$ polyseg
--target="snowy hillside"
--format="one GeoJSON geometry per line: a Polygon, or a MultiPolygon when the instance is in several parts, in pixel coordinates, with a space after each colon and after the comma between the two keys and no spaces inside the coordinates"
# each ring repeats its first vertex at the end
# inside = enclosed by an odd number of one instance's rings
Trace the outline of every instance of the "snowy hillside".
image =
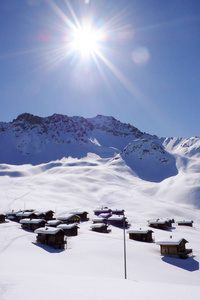
{"type": "Polygon", "coordinates": [[[25,113],[21,115],[16,119],[9,123],[0,123],[0,148],[1,154],[0,159],[0,163],[22,164],[27,163],[35,164],[47,162],[69,156],[79,158],[87,156],[88,152],[96,153],[102,157],[109,157],[114,155],[120,151],[134,138],[143,135],[139,130],[128,124],[124,124],[111,117],[106,117],[99,115],[95,118],[85,119],[82,117],[71,117],[55,114],[50,117],[42,118],[25,113]]]}
{"type": "Polygon", "coordinates": [[[77,300],[81,298],[89,300],[106,298],[116,300],[123,298],[144,300],[145,299],[199,299],[200,288],[199,284],[200,280],[199,264],[200,258],[200,187],[199,138],[160,138],[142,133],[131,125],[123,124],[111,117],[98,116],[91,119],[55,115],[44,119],[25,114],[10,123],[1,123],[0,140],[1,144],[0,187],[1,214],[13,210],[34,209],[38,211],[53,210],[55,218],[63,216],[74,210],[86,210],[89,214],[89,221],[80,223],[77,236],[67,238],[67,248],[63,250],[56,250],[50,247],[36,243],[36,233],[21,229],[20,223],[11,221],[0,223],[0,299],[9,300],[71,298],[77,300]],[[126,229],[127,280],[124,279],[123,240],[123,229],[109,225],[111,232],[105,234],[91,231],[92,220],[95,216],[93,210],[102,206],[106,206],[112,209],[124,209],[132,230],[149,229],[148,220],[160,218],[174,218],[175,222],[169,230],[153,229],[154,243],[147,243],[131,240],[126,229]],[[161,256],[158,241],[179,240],[183,238],[188,241],[186,247],[193,250],[191,258],[183,259],[161,256]],[[193,227],[179,226],[177,220],[193,220],[193,227]],[[58,158],[49,159],[58,153],[58,158]],[[21,164],[22,160],[28,164],[21,164]]]}

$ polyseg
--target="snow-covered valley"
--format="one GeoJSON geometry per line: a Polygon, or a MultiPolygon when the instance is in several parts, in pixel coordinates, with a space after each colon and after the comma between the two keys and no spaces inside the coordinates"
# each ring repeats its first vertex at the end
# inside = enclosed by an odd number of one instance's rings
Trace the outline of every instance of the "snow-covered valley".
{"type": "Polygon", "coordinates": [[[88,211],[90,220],[79,224],[78,236],[67,237],[67,246],[65,250],[58,250],[36,243],[36,234],[22,229],[20,223],[9,221],[0,224],[0,299],[8,300],[15,299],[52,299],[59,298],[88,299],[120,299],[124,296],[128,299],[176,299],[180,297],[187,299],[199,299],[200,287],[199,263],[200,259],[200,175],[199,138],[160,138],[141,133],[137,129],[124,135],[126,125],[114,134],[102,129],[104,121],[101,116],[101,123],[97,118],[93,121],[101,130],[96,127],[84,137],[84,141],[77,140],[68,144],[71,149],[66,147],[63,132],[62,143],[44,142],[46,135],[41,135],[40,142],[35,142],[36,133],[29,136],[25,130],[21,133],[28,138],[21,140],[21,152],[16,152],[12,129],[0,131],[1,147],[4,151],[1,157],[0,172],[0,188],[1,214],[13,210],[34,209],[40,211],[50,209],[54,211],[55,218],[76,210],[88,211]],[[91,231],[92,220],[94,216],[93,210],[103,205],[113,209],[124,209],[127,218],[131,225],[130,229],[149,229],[148,220],[159,218],[174,218],[175,222],[169,230],[153,229],[154,243],[147,243],[131,240],[126,229],[127,279],[124,279],[124,250],[123,229],[110,226],[111,232],[105,234],[91,231]],[[175,240],[183,238],[188,241],[187,247],[193,250],[192,255],[186,259],[162,256],[157,242],[170,239],[175,240]],[[181,226],[177,224],[177,220],[194,220],[193,227],[181,226]],[[56,160],[55,157],[57,145],[63,147],[56,160]],[[34,147],[41,144],[41,139],[46,146],[36,151],[34,147]],[[25,142],[30,151],[28,156],[25,151],[25,142]],[[20,157],[19,164],[9,164],[20,157]],[[42,163],[42,157],[48,159],[42,163]],[[41,152],[44,148],[49,150],[41,152]],[[65,158],[63,150],[67,153],[65,158]]]}

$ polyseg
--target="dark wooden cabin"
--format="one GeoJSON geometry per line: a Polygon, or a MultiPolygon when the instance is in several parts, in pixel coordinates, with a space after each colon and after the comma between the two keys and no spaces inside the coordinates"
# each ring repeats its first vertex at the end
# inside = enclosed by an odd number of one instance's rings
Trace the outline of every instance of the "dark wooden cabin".
{"type": "Polygon", "coordinates": [[[169,227],[169,222],[166,220],[158,219],[156,220],[148,221],[150,227],[163,230],[168,230],[170,226],[169,227]]]}
{"type": "Polygon", "coordinates": [[[37,242],[42,244],[50,246],[56,249],[64,249],[66,244],[64,231],[60,228],[47,227],[43,227],[38,229],[37,229],[34,231],[37,235],[37,242]]]}
{"type": "Polygon", "coordinates": [[[93,224],[100,223],[105,223],[106,224],[107,219],[105,218],[100,217],[92,219],[93,224]]]}
{"type": "Polygon", "coordinates": [[[168,241],[158,242],[155,244],[160,245],[160,249],[161,255],[168,256],[183,258],[187,258],[190,253],[192,253],[192,249],[187,249],[185,248],[185,244],[189,242],[183,238],[177,241],[170,240],[168,241]]]}
{"type": "Polygon", "coordinates": [[[116,216],[112,216],[107,219],[106,220],[107,224],[108,224],[118,227],[122,228],[124,227],[126,228],[130,226],[130,224],[128,222],[126,217],[125,216],[121,216],[115,217],[116,216]]]}
{"type": "Polygon", "coordinates": [[[45,213],[41,212],[35,212],[36,215],[38,219],[44,219],[44,221],[46,217],[45,213]]]}
{"type": "Polygon", "coordinates": [[[112,230],[108,230],[108,226],[107,224],[99,223],[97,224],[95,224],[91,225],[91,230],[97,232],[104,233],[108,233],[112,230]]]}
{"type": "Polygon", "coordinates": [[[41,227],[44,227],[46,222],[44,219],[31,219],[25,218],[20,220],[21,226],[24,229],[33,231],[41,227]]]}
{"type": "Polygon", "coordinates": [[[0,214],[0,223],[6,222],[5,221],[5,216],[6,218],[5,214],[0,214]]]}
{"type": "Polygon", "coordinates": [[[46,226],[55,227],[56,227],[61,224],[64,223],[60,220],[54,219],[56,220],[51,220],[47,221],[46,226]]]}
{"type": "Polygon", "coordinates": [[[130,230],[128,231],[129,235],[129,239],[132,239],[138,241],[148,242],[152,242],[153,240],[152,235],[153,231],[151,230],[130,230]]]}
{"type": "Polygon", "coordinates": [[[98,215],[108,213],[112,213],[112,210],[107,207],[102,207],[102,208],[94,210],[94,214],[98,216],[98,215]]]}
{"type": "Polygon", "coordinates": [[[77,236],[78,234],[78,230],[79,228],[77,224],[61,224],[57,226],[57,228],[61,228],[64,232],[66,236],[77,236]]]}
{"type": "Polygon", "coordinates": [[[37,217],[35,213],[34,212],[20,211],[22,212],[18,212],[16,215],[16,221],[18,222],[23,219],[27,218],[32,219],[37,219],[37,217]]]}
{"type": "Polygon", "coordinates": [[[60,217],[56,218],[66,224],[79,223],[80,223],[81,219],[80,216],[79,216],[75,214],[69,214],[68,216],[60,217]]]}
{"type": "Polygon", "coordinates": [[[42,211],[36,212],[34,213],[38,216],[36,217],[40,219],[45,219],[46,221],[51,220],[53,219],[54,211],[50,210],[45,210],[47,211],[42,211]]]}
{"type": "Polygon", "coordinates": [[[42,211],[45,215],[45,219],[46,221],[51,220],[53,219],[54,211],[50,210],[45,210],[47,211],[42,211]]]}
{"type": "Polygon", "coordinates": [[[118,210],[120,209],[114,209],[116,210],[112,210],[112,214],[115,215],[124,215],[125,211],[124,209],[118,210]]]}
{"type": "Polygon", "coordinates": [[[81,221],[88,221],[89,220],[88,216],[88,212],[84,211],[74,211],[70,213],[73,214],[74,214],[79,216],[81,221]]]}
{"type": "Polygon", "coordinates": [[[17,219],[16,214],[22,211],[17,211],[11,210],[13,211],[6,212],[6,219],[10,220],[11,221],[17,221],[17,219]]]}
{"type": "Polygon", "coordinates": [[[193,221],[191,220],[184,220],[180,221],[177,221],[177,224],[181,226],[186,226],[193,227],[193,221]]]}

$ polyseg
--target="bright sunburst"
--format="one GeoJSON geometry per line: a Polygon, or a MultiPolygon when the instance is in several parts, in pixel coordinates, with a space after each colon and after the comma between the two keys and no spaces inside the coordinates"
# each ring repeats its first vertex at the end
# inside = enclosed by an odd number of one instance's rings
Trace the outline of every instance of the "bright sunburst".
{"type": "Polygon", "coordinates": [[[102,37],[97,30],[93,29],[88,26],[83,27],[77,28],[73,31],[72,38],[72,44],[71,42],[72,51],[78,51],[81,55],[82,56],[87,56],[90,54],[96,54],[99,49],[99,43],[102,39],[102,37]]]}

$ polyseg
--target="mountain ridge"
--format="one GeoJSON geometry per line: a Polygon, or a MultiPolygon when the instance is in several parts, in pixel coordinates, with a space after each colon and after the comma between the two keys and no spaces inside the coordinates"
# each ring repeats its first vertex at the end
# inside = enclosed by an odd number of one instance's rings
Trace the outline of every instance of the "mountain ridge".
{"type": "Polygon", "coordinates": [[[167,178],[178,174],[177,161],[178,156],[184,157],[186,161],[189,157],[200,156],[200,138],[194,137],[189,139],[181,138],[169,138],[159,137],[141,131],[132,125],[120,122],[113,117],[109,116],[98,115],[92,118],[87,118],[76,116],[70,117],[66,115],[56,114],[44,118],[27,113],[23,113],[10,123],[0,122],[0,163],[4,163],[17,165],[24,164],[30,164],[35,165],[61,159],[65,157],[81,158],[85,157],[90,153],[94,153],[102,158],[117,159],[121,157],[130,168],[134,171],[136,175],[145,180],[159,182],[167,178]]]}

